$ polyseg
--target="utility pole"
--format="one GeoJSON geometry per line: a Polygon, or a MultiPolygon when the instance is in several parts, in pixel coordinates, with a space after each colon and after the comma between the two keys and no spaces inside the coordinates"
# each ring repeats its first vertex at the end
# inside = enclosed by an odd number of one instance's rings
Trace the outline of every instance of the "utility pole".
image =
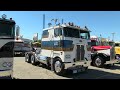
{"type": "Polygon", "coordinates": [[[62,25],[63,23],[63,18],[62,20],[62,25]]]}
{"type": "Polygon", "coordinates": [[[43,30],[45,27],[45,14],[43,14],[43,30]]]}
{"type": "Polygon", "coordinates": [[[102,35],[100,33],[100,45],[102,45],[102,35]]]}
{"type": "Polygon", "coordinates": [[[112,37],[112,41],[114,41],[114,34],[116,33],[111,33],[113,38],[112,37]]]}

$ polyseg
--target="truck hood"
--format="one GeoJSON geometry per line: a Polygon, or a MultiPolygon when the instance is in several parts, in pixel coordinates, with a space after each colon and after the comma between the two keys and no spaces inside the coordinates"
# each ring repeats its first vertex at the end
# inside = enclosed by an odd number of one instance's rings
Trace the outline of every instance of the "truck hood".
{"type": "Polygon", "coordinates": [[[92,46],[93,49],[98,50],[103,50],[110,49],[112,47],[110,46],[92,46]]]}

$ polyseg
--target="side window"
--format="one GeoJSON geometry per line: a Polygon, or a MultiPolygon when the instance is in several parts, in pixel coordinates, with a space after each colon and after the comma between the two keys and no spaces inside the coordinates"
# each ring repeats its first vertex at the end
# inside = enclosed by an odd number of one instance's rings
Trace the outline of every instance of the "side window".
{"type": "Polygon", "coordinates": [[[115,46],[119,46],[118,42],[117,44],[116,42],[115,46]]]}
{"type": "Polygon", "coordinates": [[[81,33],[80,36],[82,39],[86,39],[85,33],[81,33]]]}
{"type": "Polygon", "coordinates": [[[48,38],[49,34],[48,30],[44,30],[46,31],[43,31],[42,38],[48,38]]]}
{"type": "Polygon", "coordinates": [[[90,35],[89,32],[80,32],[80,37],[83,39],[90,39],[90,35]]]}
{"type": "Polygon", "coordinates": [[[54,36],[56,37],[57,36],[61,36],[62,34],[62,29],[60,28],[56,28],[54,31],[54,36]]]}

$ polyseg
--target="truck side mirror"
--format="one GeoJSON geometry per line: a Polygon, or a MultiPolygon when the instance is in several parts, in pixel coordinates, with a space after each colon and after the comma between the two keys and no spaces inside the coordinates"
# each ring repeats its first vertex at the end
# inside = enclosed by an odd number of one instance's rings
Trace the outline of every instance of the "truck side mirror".
{"type": "Polygon", "coordinates": [[[17,24],[16,29],[16,36],[19,36],[20,34],[20,28],[17,24]]]}

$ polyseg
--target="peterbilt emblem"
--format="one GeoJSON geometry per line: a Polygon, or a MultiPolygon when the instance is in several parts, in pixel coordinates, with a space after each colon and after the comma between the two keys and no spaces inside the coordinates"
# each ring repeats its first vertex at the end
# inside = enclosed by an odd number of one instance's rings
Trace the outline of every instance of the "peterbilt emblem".
{"type": "Polygon", "coordinates": [[[79,40],[79,42],[82,42],[82,40],[79,40]]]}
{"type": "Polygon", "coordinates": [[[12,65],[12,63],[10,62],[5,62],[1,65],[4,67],[11,67],[12,65]]]}

